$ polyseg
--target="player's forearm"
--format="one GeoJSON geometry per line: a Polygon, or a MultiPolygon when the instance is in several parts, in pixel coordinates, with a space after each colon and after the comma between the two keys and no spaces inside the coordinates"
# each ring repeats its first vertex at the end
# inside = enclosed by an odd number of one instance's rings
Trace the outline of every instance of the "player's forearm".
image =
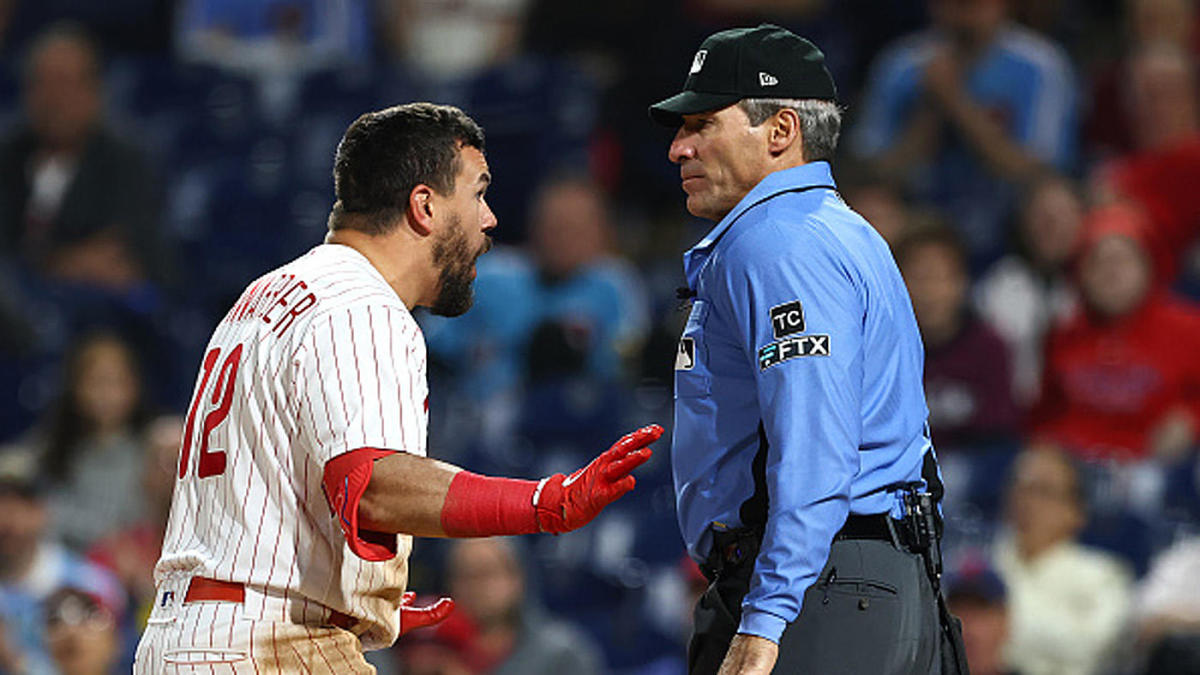
{"type": "Polygon", "coordinates": [[[446,536],[441,520],[442,510],[452,481],[461,469],[445,462],[401,452],[397,452],[375,461],[370,481],[359,502],[358,509],[360,527],[371,530],[434,537],[446,536]]]}
{"type": "MultiPolygon", "coordinates": [[[[357,503],[357,521],[362,529],[380,532],[413,534],[417,536],[480,537],[548,532],[557,534],[577,529],[596,517],[603,508],[634,488],[636,481],[630,472],[648,460],[652,453],[648,446],[660,437],[664,430],[655,424],[627,434],[586,466],[568,477],[560,473],[535,481],[478,475],[440,461],[398,452],[377,458],[368,470],[357,468],[357,480],[369,480],[357,503]]],[[[342,483],[335,477],[332,490],[327,476],[326,491],[334,494],[342,483]]],[[[354,500],[343,500],[341,509],[354,500]]]]}

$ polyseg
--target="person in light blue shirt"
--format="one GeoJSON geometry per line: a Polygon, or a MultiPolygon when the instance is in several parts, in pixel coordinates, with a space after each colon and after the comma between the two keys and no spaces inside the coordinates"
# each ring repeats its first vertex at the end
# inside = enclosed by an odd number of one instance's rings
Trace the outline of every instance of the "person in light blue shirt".
{"type": "Polygon", "coordinates": [[[1077,83],[1065,50],[1034,32],[1006,20],[1006,0],[928,0],[933,26],[890,45],[873,63],[849,143],[854,155],[874,161],[885,174],[899,177],[915,195],[945,211],[966,242],[973,270],[981,271],[1004,254],[1011,240],[1006,225],[1013,213],[1021,184],[1041,178],[1046,169],[1068,173],[1077,162],[1077,83]]]}
{"type": "MultiPolygon", "coordinates": [[[[694,58],[683,92],[650,107],[652,119],[678,129],[668,155],[679,166],[689,213],[719,222],[683,259],[692,308],[676,354],[675,424],[672,452],[679,523],[690,554],[713,583],[697,605],[688,672],[751,675],[771,672],[942,673],[941,626],[953,623],[939,612],[936,565],[936,526],[923,531],[908,513],[917,494],[940,491],[922,387],[923,349],[906,288],[884,240],[838,196],[830,165],[841,122],[835,91],[820,51],[809,42],[776,26],[723,31],[707,38],[694,58]]],[[[937,511],[926,500],[927,523],[936,523],[937,511]]]]}

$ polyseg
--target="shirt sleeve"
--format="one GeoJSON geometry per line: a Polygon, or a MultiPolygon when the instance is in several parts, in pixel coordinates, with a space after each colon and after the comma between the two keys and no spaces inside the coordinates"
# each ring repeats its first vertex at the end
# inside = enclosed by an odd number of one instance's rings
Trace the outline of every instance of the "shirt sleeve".
{"type": "Polygon", "coordinates": [[[832,540],[848,515],[852,480],[858,471],[861,422],[863,299],[840,243],[811,223],[761,223],[731,246],[716,303],[735,325],[755,376],[762,427],[768,445],[765,472],[768,495],[767,524],[748,593],[744,599],[739,632],[778,641],[786,625],[798,616],[805,590],[815,581],[828,557],[832,540]]]}
{"type": "Polygon", "coordinates": [[[1069,167],[1074,162],[1077,120],[1076,103],[1077,95],[1075,78],[1067,58],[1059,49],[1050,45],[1030,47],[1030,72],[1026,85],[1028,89],[1027,108],[1021,111],[1022,122],[1017,130],[1020,142],[1040,160],[1061,169],[1069,167]]]}
{"type": "Polygon", "coordinates": [[[425,455],[425,352],[419,328],[409,315],[400,309],[383,305],[362,305],[333,311],[315,318],[302,348],[296,356],[299,373],[296,384],[299,407],[300,433],[315,461],[323,465],[332,458],[352,450],[366,447],[425,455]]]}
{"type": "Polygon", "coordinates": [[[860,115],[849,140],[853,153],[858,156],[869,157],[888,150],[898,137],[908,119],[910,110],[917,91],[919,72],[915,54],[912,49],[900,48],[886,51],[872,67],[863,96],[860,115]]]}

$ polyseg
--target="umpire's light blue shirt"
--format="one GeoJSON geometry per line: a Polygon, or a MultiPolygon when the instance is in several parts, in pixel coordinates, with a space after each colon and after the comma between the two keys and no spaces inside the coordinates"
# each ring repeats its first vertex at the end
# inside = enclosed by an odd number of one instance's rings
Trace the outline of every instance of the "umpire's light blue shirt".
{"type": "Polygon", "coordinates": [[[899,497],[886,486],[920,479],[923,456],[930,445],[926,432],[927,409],[922,388],[923,349],[907,290],[886,243],[862,217],[848,208],[836,192],[829,163],[815,162],[769,174],[684,257],[685,277],[696,295],[677,353],[675,379],[675,420],[672,453],[679,523],[691,556],[704,561],[712,545],[711,530],[741,527],[741,507],[756,492],[751,465],[760,445],[760,427],[767,446],[765,474],[769,508],[763,543],[744,603],[739,631],[778,641],[786,625],[797,617],[805,590],[816,580],[828,557],[831,540],[850,514],[900,513],[899,497]]]}

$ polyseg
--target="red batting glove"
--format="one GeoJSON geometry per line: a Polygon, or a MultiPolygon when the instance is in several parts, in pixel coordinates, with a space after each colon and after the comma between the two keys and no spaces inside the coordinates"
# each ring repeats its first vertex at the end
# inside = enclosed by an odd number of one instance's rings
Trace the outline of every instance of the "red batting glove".
{"type": "Polygon", "coordinates": [[[415,592],[404,592],[400,608],[400,636],[412,630],[433,625],[442,621],[453,611],[455,604],[451,598],[443,597],[434,604],[426,607],[412,607],[416,597],[415,592]]]}
{"type": "Polygon", "coordinates": [[[559,474],[543,479],[534,492],[533,499],[538,525],[541,531],[557,534],[577,529],[591,521],[608,505],[633,489],[637,481],[630,472],[648,460],[653,453],[648,447],[664,433],[663,427],[651,425],[628,434],[586,466],[567,477],[559,474]]]}

